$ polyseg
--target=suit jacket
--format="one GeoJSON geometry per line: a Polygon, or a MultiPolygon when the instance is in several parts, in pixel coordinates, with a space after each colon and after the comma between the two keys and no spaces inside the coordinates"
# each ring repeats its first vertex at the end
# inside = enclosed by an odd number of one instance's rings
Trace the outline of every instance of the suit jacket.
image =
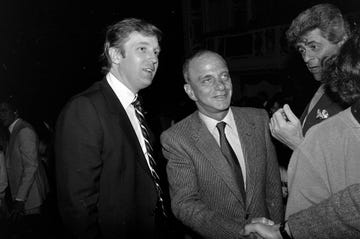
{"type": "Polygon", "coordinates": [[[269,136],[268,123],[268,117],[265,111],[252,108],[242,108],[232,107],[234,117],[242,146],[246,167],[246,202],[244,202],[230,169],[216,141],[200,118],[197,111],[164,132],[161,136],[164,156],[168,159],[167,169],[170,191],[172,209],[175,216],[184,224],[205,238],[239,238],[240,231],[247,222],[256,217],[266,217],[278,222],[283,220],[283,212],[282,196],[278,164],[273,145],[269,136]]]}
{"type": "Polygon", "coordinates": [[[84,92],[72,98],[62,111],[57,122],[55,144],[59,210],[66,227],[78,238],[137,238],[145,235],[149,238],[153,238],[155,230],[155,210],[157,199],[155,188],[146,160],[135,132],[125,110],[108,83],[105,78],[103,81],[97,82],[84,92]]]}
{"type": "Polygon", "coordinates": [[[345,107],[338,103],[333,100],[328,94],[329,93],[324,92],[324,93],[320,98],[318,102],[313,107],[309,113],[308,111],[310,103],[307,106],[302,115],[300,119],[301,124],[303,125],[303,129],[302,130],[304,136],[310,127],[311,128],[313,125],[317,124],[330,117],[345,109],[345,107]],[[318,114],[318,110],[325,113],[325,115],[327,111],[327,116],[323,117],[318,114]],[[305,119],[306,117],[306,120],[304,124],[303,123],[305,119]]]}
{"type": "Polygon", "coordinates": [[[360,238],[360,184],[354,184],[335,194],[320,203],[292,215],[288,218],[288,222],[291,232],[295,239],[308,238],[328,239],[360,238]]]}
{"type": "Polygon", "coordinates": [[[18,199],[25,200],[25,213],[31,213],[30,211],[41,206],[46,197],[49,188],[46,173],[42,162],[40,162],[39,155],[39,142],[37,134],[31,125],[20,118],[15,124],[13,130],[10,135],[8,146],[6,152],[6,164],[8,179],[8,183],[13,200],[18,199]]]}

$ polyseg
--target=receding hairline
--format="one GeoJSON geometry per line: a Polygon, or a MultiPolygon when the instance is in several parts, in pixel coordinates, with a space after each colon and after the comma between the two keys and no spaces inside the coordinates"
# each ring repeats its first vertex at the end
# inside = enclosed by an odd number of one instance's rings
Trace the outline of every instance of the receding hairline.
{"type": "Polygon", "coordinates": [[[186,83],[189,83],[189,74],[190,64],[191,64],[197,60],[206,56],[210,56],[215,57],[219,59],[223,62],[226,67],[228,67],[227,64],[226,60],[219,54],[213,51],[209,50],[201,50],[190,56],[192,57],[187,58],[183,66],[183,75],[186,83]]]}

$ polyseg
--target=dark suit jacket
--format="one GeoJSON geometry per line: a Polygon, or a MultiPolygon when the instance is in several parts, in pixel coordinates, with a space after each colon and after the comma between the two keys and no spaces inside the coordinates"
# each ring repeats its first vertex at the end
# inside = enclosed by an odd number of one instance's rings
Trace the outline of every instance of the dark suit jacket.
{"type": "Polygon", "coordinates": [[[335,194],[318,204],[289,216],[288,221],[290,229],[295,239],[308,238],[329,239],[360,238],[360,184],[354,184],[335,194]]]}
{"type": "Polygon", "coordinates": [[[63,220],[67,228],[75,235],[80,238],[140,238],[144,236],[148,238],[154,237],[155,221],[155,208],[157,200],[157,196],[152,178],[145,158],[135,132],[127,115],[120,102],[106,80],[96,83],[86,91],[72,98],[63,109],[57,121],[55,146],[56,154],[56,169],[59,209],[63,220]]]}
{"type": "Polygon", "coordinates": [[[184,224],[205,238],[239,238],[240,232],[244,225],[253,218],[260,217],[270,218],[276,222],[282,221],[284,212],[282,202],[282,196],[278,164],[273,145],[270,138],[268,127],[268,115],[264,110],[232,107],[233,112],[239,135],[245,160],[247,176],[246,185],[246,202],[244,202],[231,171],[216,141],[200,118],[197,111],[164,132],[161,136],[164,156],[168,159],[167,170],[169,183],[172,208],[174,215],[184,224]]]}

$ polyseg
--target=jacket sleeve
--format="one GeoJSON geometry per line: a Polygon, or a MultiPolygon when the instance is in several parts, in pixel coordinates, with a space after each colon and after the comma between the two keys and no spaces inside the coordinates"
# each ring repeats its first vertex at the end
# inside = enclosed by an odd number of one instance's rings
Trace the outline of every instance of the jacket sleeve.
{"type": "Polygon", "coordinates": [[[168,162],[166,167],[168,176],[171,200],[171,205],[174,215],[184,224],[205,238],[211,238],[215,239],[220,238],[238,238],[243,225],[210,208],[209,206],[202,201],[199,191],[202,191],[197,182],[198,180],[192,160],[189,155],[180,144],[181,139],[168,134],[166,132],[161,135],[161,140],[163,148],[163,153],[168,162]]]}
{"type": "Polygon", "coordinates": [[[30,129],[32,128],[25,127],[18,132],[16,141],[17,139],[18,145],[17,143],[18,151],[20,155],[23,168],[17,192],[15,194],[15,198],[21,200],[26,201],[32,185],[33,185],[35,178],[35,174],[39,166],[38,151],[38,147],[37,136],[34,130],[30,129]]]}
{"type": "Polygon", "coordinates": [[[267,205],[270,215],[271,219],[277,223],[283,222],[284,217],[284,207],[282,193],[280,175],[280,171],[278,163],[275,149],[271,139],[269,128],[269,119],[266,111],[262,111],[263,115],[264,123],[264,135],[266,144],[267,156],[266,179],[266,201],[267,205]]]}
{"type": "Polygon", "coordinates": [[[295,239],[306,238],[317,238],[321,239],[334,238],[360,238],[360,184],[354,184],[337,193],[334,194],[329,198],[315,205],[289,216],[288,221],[289,227],[292,234],[295,239]]]}
{"type": "Polygon", "coordinates": [[[56,173],[59,209],[65,226],[78,238],[93,238],[97,237],[99,232],[97,223],[98,219],[98,210],[97,206],[99,191],[99,181],[102,163],[100,156],[102,144],[102,130],[99,118],[95,108],[88,98],[81,97],[74,100],[65,107],[57,122],[55,142],[56,164],[56,173]]]}

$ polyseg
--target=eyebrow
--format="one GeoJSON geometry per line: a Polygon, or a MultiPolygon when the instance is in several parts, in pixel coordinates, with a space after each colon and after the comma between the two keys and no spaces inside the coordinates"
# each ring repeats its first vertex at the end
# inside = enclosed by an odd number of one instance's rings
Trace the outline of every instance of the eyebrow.
{"type": "MultiPolygon", "coordinates": [[[[150,45],[149,42],[143,41],[141,41],[136,44],[138,45],[145,45],[149,46],[150,45]]],[[[161,50],[160,46],[154,48],[157,49],[160,51],[161,51],[161,50]]]]}

